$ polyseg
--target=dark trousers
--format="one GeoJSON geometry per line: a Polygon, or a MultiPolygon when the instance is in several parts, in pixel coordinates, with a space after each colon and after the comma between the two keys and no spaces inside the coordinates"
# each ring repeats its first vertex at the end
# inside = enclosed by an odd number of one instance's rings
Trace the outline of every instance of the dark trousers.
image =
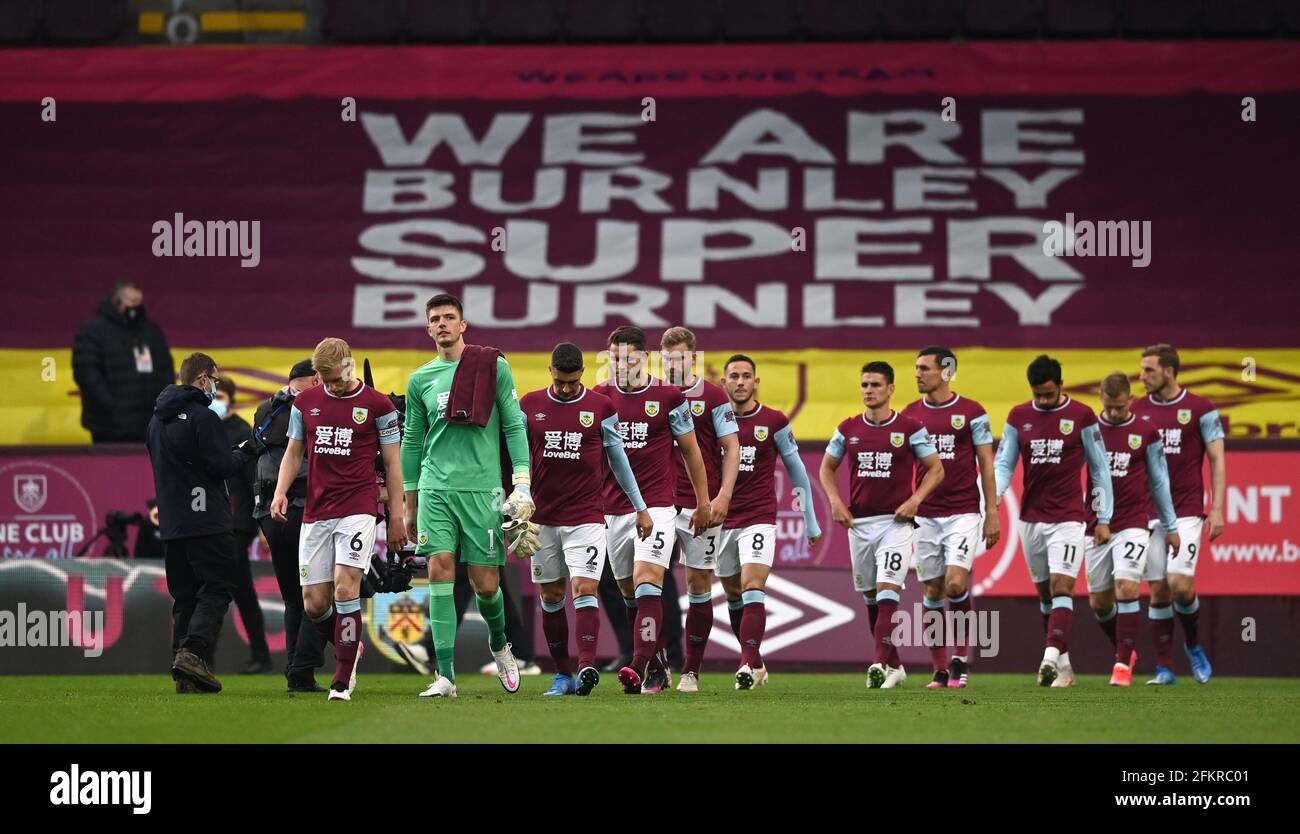
{"type": "Polygon", "coordinates": [[[165,567],[168,589],[174,600],[172,645],[173,655],[182,648],[192,652],[210,663],[226,611],[231,602],[234,568],[232,535],[227,533],[170,540],[165,543],[165,567]]]}
{"type": "Polygon", "coordinates": [[[617,640],[621,657],[632,658],[634,649],[633,635],[627,620],[627,610],[622,593],[613,575],[610,564],[607,560],[598,588],[601,606],[605,612],[612,630],[617,640]]]}
{"type": "Polygon", "coordinates": [[[661,647],[666,653],[669,666],[674,669],[682,669],[684,660],[682,651],[683,617],[680,605],[680,596],[674,572],[671,568],[665,572],[664,584],[662,592],[664,617],[661,647]]]}
{"type": "Polygon", "coordinates": [[[246,632],[253,660],[269,663],[270,655],[266,637],[265,620],[254,584],[249,557],[249,549],[257,533],[250,531],[235,531],[233,535],[234,543],[235,567],[234,586],[232,592],[233,598],[246,632]]]}
{"type": "Polygon", "coordinates": [[[304,508],[291,506],[287,512],[285,522],[277,522],[268,516],[258,520],[272,554],[272,561],[284,606],[284,624],[287,661],[286,674],[297,672],[309,674],[324,664],[324,638],[316,628],[302,628],[304,609],[298,567],[299,541],[304,508]]]}
{"type": "Polygon", "coordinates": [[[503,595],[506,635],[512,646],[512,652],[520,662],[529,663],[534,660],[533,618],[523,616],[522,609],[523,598],[518,587],[520,570],[507,564],[500,568],[500,584],[503,595]]]}

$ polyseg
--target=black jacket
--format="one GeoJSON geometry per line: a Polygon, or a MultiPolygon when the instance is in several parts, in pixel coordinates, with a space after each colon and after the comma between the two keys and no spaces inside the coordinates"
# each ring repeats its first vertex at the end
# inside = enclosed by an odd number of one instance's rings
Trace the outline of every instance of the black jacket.
{"type": "Polygon", "coordinates": [[[160,519],[161,538],[167,540],[232,532],[232,516],[225,480],[238,476],[243,465],[243,456],[230,448],[222,421],[210,408],[206,395],[192,386],[169,385],[158,397],[153,416],[149,423],[146,442],[153,468],[160,519]]]}
{"type": "Polygon", "coordinates": [[[142,306],[136,321],[130,321],[106,299],[102,302],[96,315],[82,323],[75,336],[73,347],[73,373],[82,397],[82,426],[90,431],[143,440],[158,394],[175,379],[173,362],[168,344],[160,327],[146,318],[142,306]],[[148,347],[154,367],[152,373],[139,373],[134,352],[135,347],[148,347]]]}
{"type": "MultiPolygon", "coordinates": [[[[226,485],[232,499],[233,531],[255,535],[259,527],[253,517],[253,486],[256,464],[251,461],[244,461],[241,466],[240,472],[234,477],[227,480],[226,485]]],[[[242,442],[252,439],[252,430],[248,423],[240,416],[232,414],[222,421],[226,434],[228,447],[233,448],[242,442]]]]}

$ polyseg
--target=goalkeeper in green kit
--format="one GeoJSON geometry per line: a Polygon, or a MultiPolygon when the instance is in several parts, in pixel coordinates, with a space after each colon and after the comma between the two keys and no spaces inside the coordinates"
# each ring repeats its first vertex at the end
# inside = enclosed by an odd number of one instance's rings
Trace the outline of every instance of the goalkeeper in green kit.
{"type": "Polygon", "coordinates": [[[521,684],[518,666],[505,635],[504,601],[500,587],[500,569],[505,563],[507,543],[517,555],[528,556],[537,546],[536,527],[527,521],[534,509],[529,487],[528,440],[511,370],[498,350],[465,344],[463,336],[467,326],[459,298],[439,293],[426,302],[427,331],[437,345],[438,357],[413,372],[408,381],[404,436],[400,447],[408,529],[415,538],[417,555],[428,557],[430,620],[439,675],[420,697],[456,698],[454,665],[456,621],[453,593],[456,551],[465,563],[480,613],[489,628],[489,646],[505,691],[515,693],[521,684]],[[503,503],[500,443],[503,434],[512,466],[514,490],[503,503]]]}

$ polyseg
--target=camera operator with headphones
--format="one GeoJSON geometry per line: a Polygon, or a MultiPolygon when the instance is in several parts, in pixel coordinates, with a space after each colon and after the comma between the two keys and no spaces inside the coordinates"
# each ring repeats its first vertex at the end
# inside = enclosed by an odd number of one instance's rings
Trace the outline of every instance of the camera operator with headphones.
{"type": "Polygon", "coordinates": [[[282,459],[287,447],[291,407],[297,394],[321,383],[309,359],[304,359],[294,365],[289,373],[288,384],[273,396],[259,405],[254,417],[253,437],[261,453],[257,463],[253,515],[260,525],[271,552],[273,565],[284,604],[284,622],[287,660],[286,675],[288,692],[324,692],[314,679],[314,671],[324,664],[324,638],[316,628],[302,628],[304,605],[299,576],[299,542],[306,497],[307,466],[305,460],[288,493],[289,505],[284,523],[271,518],[271,504],[282,459]]]}
{"type": "Polygon", "coordinates": [[[174,600],[173,617],[172,671],[177,693],[218,692],[223,688],[210,667],[214,645],[232,596],[234,565],[231,505],[225,481],[238,473],[249,455],[246,447],[231,451],[219,417],[209,408],[221,379],[215,361],[208,355],[194,352],[180,364],[180,384],[167,386],[159,396],[147,432],[147,444],[154,476],[165,557],[167,586],[174,600]]]}

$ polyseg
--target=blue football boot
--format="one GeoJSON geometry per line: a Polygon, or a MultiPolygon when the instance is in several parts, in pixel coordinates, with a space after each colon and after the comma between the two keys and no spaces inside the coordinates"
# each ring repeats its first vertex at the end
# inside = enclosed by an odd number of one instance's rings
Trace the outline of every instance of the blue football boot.
{"type": "Polygon", "coordinates": [[[1212,675],[1212,668],[1203,648],[1199,645],[1195,647],[1185,647],[1185,651],[1189,659],[1193,676],[1197,682],[1203,684],[1208,682],[1212,675]]]}
{"type": "Polygon", "coordinates": [[[1172,670],[1166,667],[1157,665],[1155,677],[1147,681],[1147,685],[1174,685],[1178,682],[1176,676],[1172,670]]]}
{"type": "Polygon", "coordinates": [[[559,696],[576,694],[577,689],[577,685],[573,676],[557,673],[554,678],[552,685],[544,694],[544,696],[559,696]]]}

